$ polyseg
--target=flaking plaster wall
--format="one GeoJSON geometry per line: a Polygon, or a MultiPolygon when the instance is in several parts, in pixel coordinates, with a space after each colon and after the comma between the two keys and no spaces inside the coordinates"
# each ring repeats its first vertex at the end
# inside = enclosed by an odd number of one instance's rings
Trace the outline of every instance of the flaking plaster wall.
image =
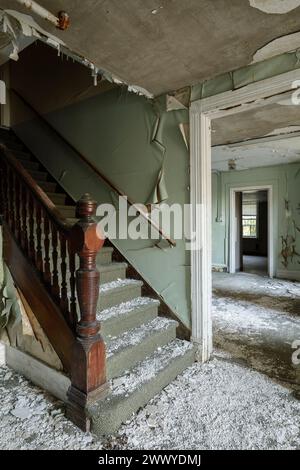
{"type": "MultiPolygon", "coordinates": [[[[26,50],[19,62],[12,64],[11,73],[12,86],[37,108],[56,129],[134,201],[145,204],[157,198],[157,181],[163,170],[164,188],[159,188],[168,204],[178,203],[182,206],[189,201],[189,154],[178,125],[188,122],[188,110],[165,112],[165,98],[154,103],[144,98],[125,92],[120,87],[106,92],[93,90],[92,96],[88,93],[91,83],[87,70],[83,78],[77,65],[58,61],[52,50],[35,46],[29,55],[26,50]],[[54,76],[49,73],[49,61],[55,59],[56,66],[53,70],[54,76]]],[[[100,203],[117,203],[116,195],[58,138],[12,95],[12,117],[14,130],[72,197],[77,201],[86,190],[100,203]]],[[[118,240],[112,241],[128,260],[165,301],[186,326],[190,326],[190,253],[186,251],[184,240],[178,240],[175,249],[164,245],[157,247],[155,241],[141,240],[118,240]]]]}
{"type": "Polygon", "coordinates": [[[213,202],[212,207],[213,239],[213,264],[217,266],[223,265],[228,267],[229,259],[229,223],[230,189],[238,187],[265,186],[273,186],[274,253],[275,271],[280,276],[288,275],[290,277],[289,273],[294,273],[296,279],[300,280],[300,197],[299,193],[300,175],[300,163],[291,164],[241,171],[230,171],[212,175],[212,194],[213,202]],[[286,247],[281,238],[288,241],[289,250],[294,246],[297,255],[291,256],[291,253],[281,252],[286,247]],[[288,255],[286,260],[284,254],[288,255]]]}

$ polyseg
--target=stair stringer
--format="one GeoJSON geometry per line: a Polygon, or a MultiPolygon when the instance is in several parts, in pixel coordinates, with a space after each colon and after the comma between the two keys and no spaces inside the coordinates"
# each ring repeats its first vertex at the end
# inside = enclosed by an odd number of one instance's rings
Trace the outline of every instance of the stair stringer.
{"type": "Polygon", "coordinates": [[[5,223],[3,225],[3,257],[6,264],[16,285],[28,303],[58,356],[63,364],[64,372],[70,373],[72,356],[72,349],[75,342],[75,336],[63,317],[59,309],[47,291],[33,265],[26,258],[11,234],[9,229],[5,223]]]}

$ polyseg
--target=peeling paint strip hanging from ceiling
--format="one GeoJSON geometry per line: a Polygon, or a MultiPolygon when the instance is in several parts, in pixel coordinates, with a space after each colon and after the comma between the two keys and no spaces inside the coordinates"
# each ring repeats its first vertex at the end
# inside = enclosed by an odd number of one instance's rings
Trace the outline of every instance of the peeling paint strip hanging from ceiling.
{"type": "Polygon", "coordinates": [[[120,79],[111,73],[99,68],[92,62],[86,58],[72,51],[68,47],[61,39],[49,33],[38,25],[32,17],[13,10],[0,10],[0,12],[7,22],[7,26],[11,31],[13,50],[11,57],[14,60],[18,60],[18,52],[19,52],[17,40],[17,36],[11,23],[8,17],[13,17],[19,23],[23,36],[33,36],[39,40],[52,47],[58,51],[58,57],[63,53],[63,54],[84,66],[89,68],[92,72],[92,77],[96,87],[98,83],[98,79],[104,79],[115,84],[127,86],[129,92],[132,92],[140,96],[144,96],[149,99],[153,99],[153,94],[152,94],[143,88],[135,85],[128,85],[125,81],[120,79]]]}

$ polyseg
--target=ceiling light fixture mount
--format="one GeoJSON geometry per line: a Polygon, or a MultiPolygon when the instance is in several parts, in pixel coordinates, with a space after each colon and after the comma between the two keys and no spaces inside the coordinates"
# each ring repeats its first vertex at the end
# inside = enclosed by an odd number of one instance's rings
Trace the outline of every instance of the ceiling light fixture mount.
{"type": "Polygon", "coordinates": [[[24,6],[40,17],[54,24],[57,28],[61,30],[65,30],[69,27],[70,23],[70,18],[68,14],[64,11],[60,11],[57,16],[54,15],[46,9],[33,0],[17,0],[17,2],[24,6]]]}

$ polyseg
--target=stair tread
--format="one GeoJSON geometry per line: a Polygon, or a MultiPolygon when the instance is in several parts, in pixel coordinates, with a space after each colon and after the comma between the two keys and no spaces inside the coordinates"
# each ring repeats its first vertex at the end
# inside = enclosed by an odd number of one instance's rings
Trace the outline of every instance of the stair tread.
{"type": "Polygon", "coordinates": [[[156,376],[158,372],[163,370],[170,361],[184,355],[185,353],[194,349],[193,343],[183,340],[175,339],[163,347],[156,350],[153,355],[147,358],[141,362],[125,375],[112,380],[111,386],[112,390],[111,397],[133,393],[134,390],[140,387],[142,383],[149,382],[156,376]]]}
{"type": "Polygon", "coordinates": [[[176,327],[178,324],[176,321],[168,319],[164,317],[158,317],[153,320],[138,327],[127,331],[122,334],[118,337],[112,338],[107,337],[107,341],[106,345],[107,349],[107,357],[108,361],[113,355],[120,353],[120,351],[133,347],[143,342],[146,338],[154,335],[160,332],[165,331],[172,327],[176,327]]]}
{"type": "Polygon", "coordinates": [[[29,151],[23,150],[13,149],[11,150],[15,153],[14,154],[22,156],[30,157],[31,159],[32,155],[29,151]]]}
{"type": "MultiPolygon", "coordinates": [[[[56,204],[57,209],[61,210],[74,208],[75,209],[76,209],[76,205],[74,204],[67,205],[65,204],[56,204]]],[[[55,192],[54,194],[56,194],[55,192]]]]}
{"type": "Polygon", "coordinates": [[[144,282],[137,280],[131,279],[125,278],[127,279],[118,279],[118,280],[103,284],[100,288],[100,295],[109,295],[114,291],[119,289],[123,289],[127,287],[138,286],[142,286],[144,282]]]}
{"type": "Polygon", "coordinates": [[[123,262],[112,262],[108,264],[102,264],[98,263],[97,265],[97,269],[98,269],[100,273],[107,272],[108,272],[125,268],[127,269],[128,265],[127,263],[123,262]]]}
{"type": "Polygon", "coordinates": [[[28,160],[18,159],[19,162],[25,169],[30,170],[39,171],[40,165],[38,162],[36,162],[28,160]]]}
{"type": "Polygon", "coordinates": [[[103,252],[112,253],[114,250],[115,249],[109,246],[103,246],[100,251],[100,253],[103,252]]]}
{"type": "Polygon", "coordinates": [[[142,310],[146,307],[153,306],[159,306],[160,302],[158,300],[147,297],[137,297],[130,301],[124,302],[113,307],[109,308],[97,313],[97,317],[102,323],[104,325],[106,321],[116,318],[122,317],[123,316],[134,310],[138,310],[138,309],[142,310]]]}

